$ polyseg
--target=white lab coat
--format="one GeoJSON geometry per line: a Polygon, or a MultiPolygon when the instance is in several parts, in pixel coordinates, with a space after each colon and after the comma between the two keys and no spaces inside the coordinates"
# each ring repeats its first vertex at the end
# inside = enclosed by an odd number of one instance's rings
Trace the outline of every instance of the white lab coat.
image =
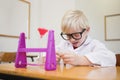
{"type": "Polygon", "coordinates": [[[56,50],[69,50],[74,52],[74,53],[86,56],[88,59],[89,60],[94,64],[98,64],[102,66],[102,67],[111,66],[115,66],[116,64],[116,60],[115,53],[112,52],[105,47],[106,46],[97,40],[93,39],[92,39],[89,37],[87,37],[86,41],[79,47],[75,49],[73,49],[72,45],[68,41],[62,40],[60,44],[56,46],[56,50]]]}

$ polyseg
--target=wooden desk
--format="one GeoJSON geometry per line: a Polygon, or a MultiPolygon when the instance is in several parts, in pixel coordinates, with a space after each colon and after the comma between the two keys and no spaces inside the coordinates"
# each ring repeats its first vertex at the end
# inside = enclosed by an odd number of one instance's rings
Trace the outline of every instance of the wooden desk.
{"type": "Polygon", "coordinates": [[[52,71],[46,71],[44,70],[44,66],[29,66],[28,64],[27,68],[16,68],[15,69],[14,64],[0,64],[0,79],[5,77],[8,78],[11,80],[23,80],[27,79],[25,80],[31,79],[29,80],[35,79],[33,80],[44,79],[49,79],[64,80],[62,79],[67,80],[120,80],[120,67],[108,67],[104,68],[94,67],[84,67],[86,66],[82,67],[79,66],[75,67],[70,67],[72,68],[63,66],[59,65],[61,66],[58,65],[56,70],[52,71]],[[11,79],[10,78],[12,77],[13,78],[15,79],[11,79]],[[7,77],[8,76],[10,77],[7,77]]]}

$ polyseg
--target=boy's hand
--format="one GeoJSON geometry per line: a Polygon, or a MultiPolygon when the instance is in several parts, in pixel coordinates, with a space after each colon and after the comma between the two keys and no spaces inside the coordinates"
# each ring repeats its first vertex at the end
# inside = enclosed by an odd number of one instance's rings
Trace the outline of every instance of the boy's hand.
{"type": "Polygon", "coordinates": [[[78,65],[85,65],[83,66],[90,65],[94,65],[86,58],[88,57],[82,56],[81,55],[71,52],[67,52],[69,53],[62,54],[61,57],[63,60],[65,64],[78,65]]]}
{"type": "Polygon", "coordinates": [[[64,53],[61,51],[56,51],[56,61],[59,62],[61,58],[61,55],[64,53]]]}
{"type": "Polygon", "coordinates": [[[73,53],[72,51],[66,50],[60,50],[56,52],[57,56],[56,59],[57,57],[57,61],[59,61],[61,57],[62,60],[63,58],[63,62],[66,64],[68,64],[77,65],[76,61],[78,61],[77,54],[73,53]],[[76,60],[76,58],[77,58],[77,59],[76,60]]]}
{"type": "MultiPolygon", "coordinates": [[[[56,61],[59,62],[60,60],[60,56],[56,54],[56,61]]],[[[46,57],[44,57],[46,56],[42,57],[42,63],[45,63],[46,57]]]]}
{"type": "Polygon", "coordinates": [[[60,57],[57,53],[56,55],[56,61],[59,62],[60,61],[60,57]]]}
{"type": "Polygon", "coordinates": [[[80,65],[80,55],[76,54],[72,52],[68,52],[66,53],[61,55],[61,57],[63,60],[65,64],[80,65]]]}
{"type": "Polygon", "coordinates": [[[57,56],[57,61],[61,60],[60,59],[60,58],[64,60],[62,61],[66,64],[77,65],[92,65],[92,64],[87,58],[87,57],[77,54],[72,51],[68,50],[60,50],[56,52],[57,56]]]}

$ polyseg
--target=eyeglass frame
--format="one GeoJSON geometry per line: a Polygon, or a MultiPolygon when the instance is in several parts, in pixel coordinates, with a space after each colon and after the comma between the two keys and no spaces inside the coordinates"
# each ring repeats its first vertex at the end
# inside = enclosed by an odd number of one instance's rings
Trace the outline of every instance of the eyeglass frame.
{"type": "Polygon", "coordinates": [[[80,40],[82,37],[83,32],[87,29],[83,29],[82,32],[77,32],[69,34],[66,34],[62,32],[60,33],[61,37],[65,40],[70,40],[71,38],[71,37],[76,40],[80,40]],[[81,37],[78,39],[74,38],[73,34],[76,34],[79,33],[81,37]],[[70,36],[70,38],[68,39],[66,39],[62,36],[65,35],[70,36]]]}

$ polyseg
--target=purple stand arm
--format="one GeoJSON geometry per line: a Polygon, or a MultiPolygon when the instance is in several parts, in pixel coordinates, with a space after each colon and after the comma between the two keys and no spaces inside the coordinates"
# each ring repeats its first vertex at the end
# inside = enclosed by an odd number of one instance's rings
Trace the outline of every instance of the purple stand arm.
{"type": "Polygon", "coordinates": [[[45,69],[48,70],[55,70],[56,68],[56,57],[55,50],[54,37],[54,31],[49,31],[48,39],[47,52],[46,56],[45,69]],[[51,36],[51,34],[52,34],[52,35],[51,36]]]}
{"type": "Polygon", "coordinates": [[[26,48],[26,47],[25,43],[26,45],[25,40],[25,34],[23,33],[20,34],[19,45],[18,43],[18,48],[16,56],[15,65],[16,68],[26,68],[27,65],[26,52],[46,52],[46,56],[45,69],[48,70],[56,70],[56,59],[55,50],[55,46],[54,42],[55,44],[54,39],[54,32],[55,31],[51,30],[50,29],[48,37],[48,41],[47,48],[26,48]]]}
{"type": "Polygon", "coordinates": [[[25,34],[23,33],[21,33],[20,36],[18,47],[17,53],[16,54],[15,67],[20,68],[18,67],[23,68],[25,68],[27,65],[26,52],[24,51],[25,52],[20,52],[20,49],[23,49],[21,48],[26,49],[25,36],[25,34]]]}

